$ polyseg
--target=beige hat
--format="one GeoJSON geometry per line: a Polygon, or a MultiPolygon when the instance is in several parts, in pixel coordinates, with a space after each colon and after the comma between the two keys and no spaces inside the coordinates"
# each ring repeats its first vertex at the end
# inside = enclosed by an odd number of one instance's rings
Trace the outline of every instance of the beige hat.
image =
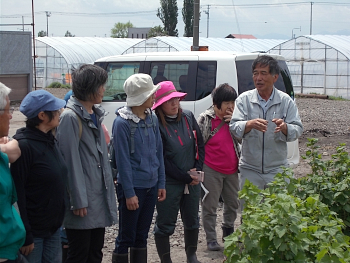
{"type": "Polygon", "coordinates": [[[143,104],[148,98],[160,88],[160,85],[154,85],[151,76],[142,73],[138,73],[131,76],[127,79],[126,80],[124,84],[124,90],[127,96],[126,101],[128,107],[139,106],[143,104]]]}

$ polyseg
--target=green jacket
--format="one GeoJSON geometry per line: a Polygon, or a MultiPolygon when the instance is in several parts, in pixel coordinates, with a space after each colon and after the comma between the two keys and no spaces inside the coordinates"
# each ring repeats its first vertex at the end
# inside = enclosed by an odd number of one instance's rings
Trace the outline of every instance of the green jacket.
{"type": "Polygon", "coordinates": [[[0,153],[0,220],[0,259],[4,259],[15,260],[17,257],[17,253],[19,249],[24,243],[26,235],[25,229],[22,221],[17,211],[13,205],[17,200],[17,196],[14,184],[9,168],[9,161],[7,155],[1,152],[0,153]]]}

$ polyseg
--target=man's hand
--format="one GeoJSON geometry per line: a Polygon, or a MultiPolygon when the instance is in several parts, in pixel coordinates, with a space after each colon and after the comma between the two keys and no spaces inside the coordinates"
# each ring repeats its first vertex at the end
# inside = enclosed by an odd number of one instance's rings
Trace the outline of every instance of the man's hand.
{"type": "Polygon", "coordinates": [[[280,132],[280,131],[285,135],[287,136],[288,131],[287,124],[282,120],[284,119],[273,119],[272,122],[273,122],[277,125],[276,126],[274,133],[280,132]]]}
{"type": "Polygon", "coordinates": [[[225,122],[229,123],[231,120],[233,112],[233,109],[232,111],[229,107],[226,111],[226,115],[224,117],[225,122]]]}
{"type": "Polygon", "coordinates": [[[31,244],[26,246],[21,247],[20,250],[23,255],[27,256],[33,251],[34,247],[34,243],[31,244]]]}
{"type": "Polygon", "coordinates": [[[14,139],[9,141],[7,137],[4,137],[0,140],[5,144],[2,144],[0,145],[1,149],[1,151],[7,154],[10,163],[14,163],[21,155],[21,151],[18,144],[18,141],[14,139]]]}
{"type": "Polygon", "coordinates": [[[247,121],[245,128],[245,133],[247,133],[251,131],[253,129],[255,129],[262,132],[266,132],[267,131],[267,127],[268,121],[264,119],[256,118],[258,119],[255,119],[247,121]]]}
{"type": "Polygon", "coordinates": [[[135,194],[135,196],[130,198],[126,198],[126,203],[128,211],[129,210],[135,210],[139,208],[139,203],[138,198],[135,194]]]}
{"type": "Polygon", "coordinates": [[[164,189],[158,189],[158,201],[161,202],[165,200],[166,198],[166,190],[164,189]]]}
{"type": "Polygon", "coordinates": [[[87,215],[87,210],[86,208],[83,208],[79,209],[73,210],[74,215],[78,216],[83,217],[87,215]]]}

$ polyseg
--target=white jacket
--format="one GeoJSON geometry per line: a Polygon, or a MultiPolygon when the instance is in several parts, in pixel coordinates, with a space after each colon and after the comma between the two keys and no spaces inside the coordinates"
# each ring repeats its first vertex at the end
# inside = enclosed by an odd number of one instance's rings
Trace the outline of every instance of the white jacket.
{"type": "Polygon", "coordinates": [[[287,156],[287,143],[295,140],[302,135],[303,129],[296,104],[287,94],[275,88],[275,94],[267,109],[265,114],[259,102],[257,89],[247,91],[243,93],[237,98],[234,110],[230,124],[230,128],[236,137],[242,140],[242,153],[240,161],[240,167],[253,170],[262,173],[268,173],[282,166],[288,167],[287,156]],[[254,129],[244,135],[246,122],[255,118],[267,119],[268,123],[267,131],[264,133],[254,129]],[[288,132],[286,137],[282,132],[274,133],[276,126],[272,121],[273,117],[283,119],[287,124],[288,132]]]}

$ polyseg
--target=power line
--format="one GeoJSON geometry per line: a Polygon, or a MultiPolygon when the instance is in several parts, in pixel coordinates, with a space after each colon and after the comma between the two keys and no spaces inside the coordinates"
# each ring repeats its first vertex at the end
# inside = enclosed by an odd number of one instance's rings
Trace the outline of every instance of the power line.
{"type": "MultiPolygon", "coordinates": [[[[264,4],[237,4],[239,5],[231,4],[210,4],[210,6],[215,7],[224,7],[222,8],[229,7],[243,7],[252,8],[269,7],[288,6],[293,6],[303,4],[307,4],[308,6],[311,2],[310,1],[308,2],[298,2],[284,3],[264,4]]],[[[335,5],[346,6],[350,6],[350,3],[342,3],[324,2],[313,2],[312,1],[313,5],[335,5]]],[[[209,5],[204,5],[200,7],[203,8],[204,8],[208,6],[209,5]]]]}
{"type": "MultiPolygon", "coordinates": [[[[151,10],[147,11],[142,11],[124,12],[104,13],[87,13],[67,12],[58,12],[52,11],[49,13],[56,15],[60,15],[79,16],[94,16],[96,17],[101,16],[105,16],[126,15],[131,15],[150,14],[155,13],[158,11],[156,10],[151,10]]],[[[0,16],[0,18],[18,18],[22,16],[31,16],[31,14],[15,14],[11,15],[4,15],[0,16]]],[[[38,11],[40,12],[35,12],[35,15],[44,14],[46,14],[47,11],[38,11]]]]}

